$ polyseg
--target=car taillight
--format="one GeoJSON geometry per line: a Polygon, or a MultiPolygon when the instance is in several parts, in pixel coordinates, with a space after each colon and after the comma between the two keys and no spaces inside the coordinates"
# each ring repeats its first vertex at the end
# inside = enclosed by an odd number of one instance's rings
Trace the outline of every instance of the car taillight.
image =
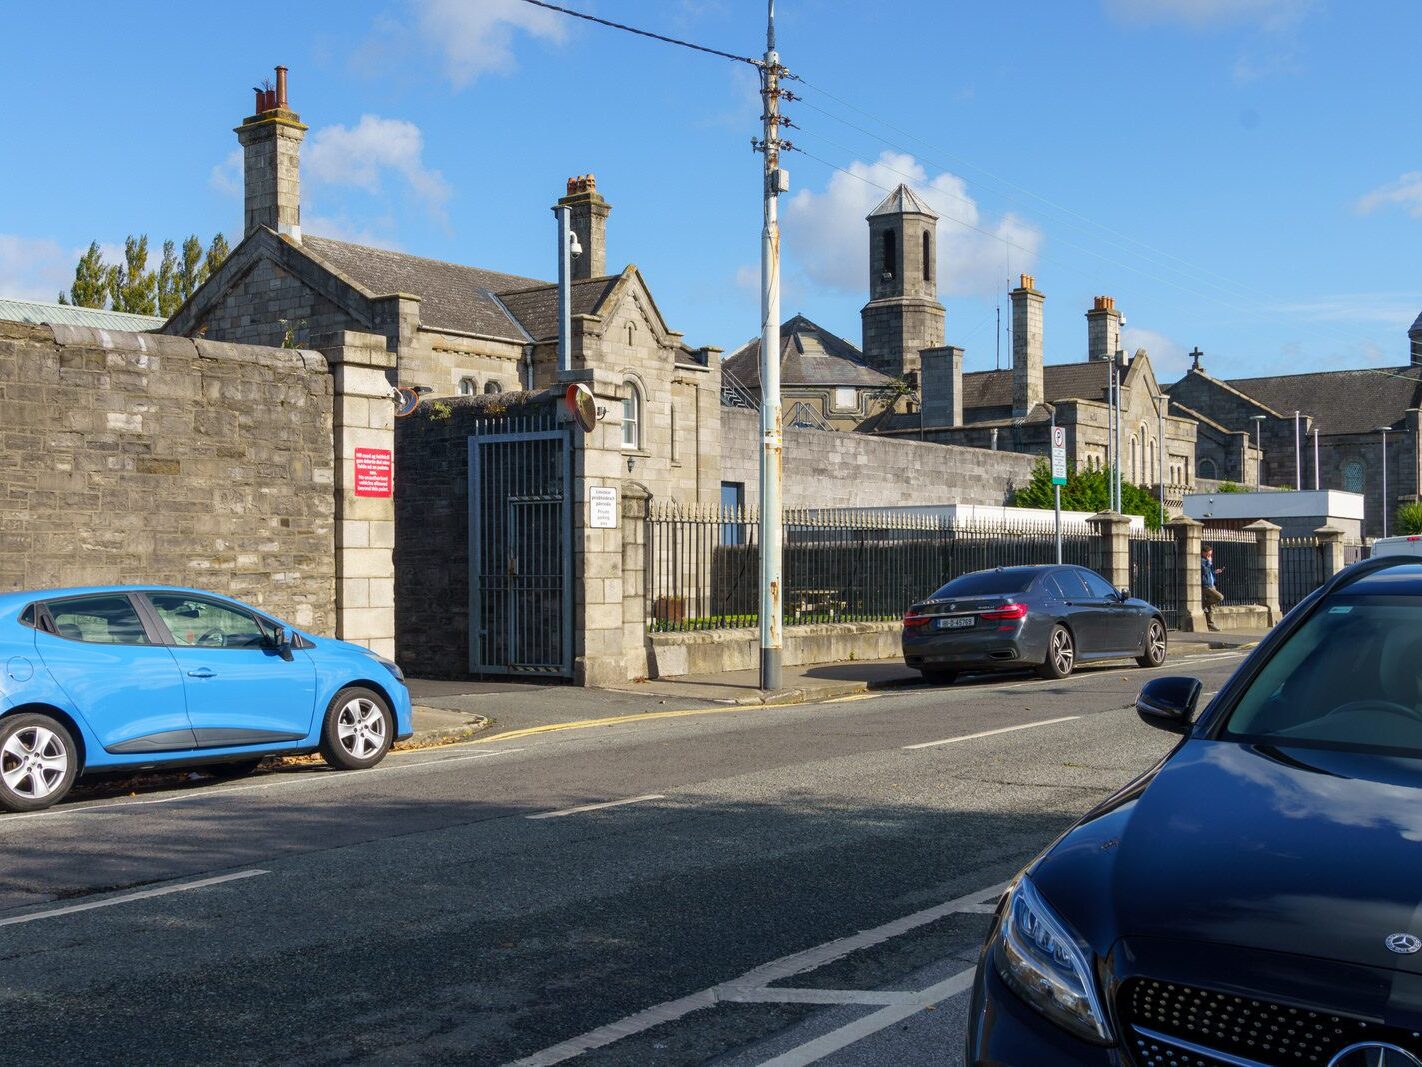
{"type": "Polygon", "coordinates": [[[907,629],[926,625],[929,621],[929,617],[919,613],[913,609],[909,609],[903,616],[903,626],[907,629]]]}
{"type": "Polygon", "coordinates": [[[1029,611],[1025,604],[1017,603],[1011,603],[998,608],[979,613],[981,619],[989,621],[1019,620],[1026,617],[1029,611]]]}

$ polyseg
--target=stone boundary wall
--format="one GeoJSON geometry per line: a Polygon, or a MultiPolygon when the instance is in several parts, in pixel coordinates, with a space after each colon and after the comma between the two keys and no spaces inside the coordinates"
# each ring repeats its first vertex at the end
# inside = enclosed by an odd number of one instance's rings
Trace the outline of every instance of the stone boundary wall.
{"type": "MultiPolygon", "coordinates": [[[[1013,490],[1028,483],[1037,457],[1025,454],[873,436],[859,433],[787,429],[784,433],[783,502],[786,507],[864,507],[958,503],[997,505],[1006,503],[1013,490]]],[[[721,481],[745,483],[745,504],[757,504],[760,437],[758,412],[737,408],[721,408],[721,481]]]]}
{"type": "Polygon", "coordinates": [[[106,584],[176,584],[238,597],[316,633],[335,631],[333,385],[324,357],[313,352],[83,328],[0,323],[0,588],[11,590],[106,584]]]}
{"type": "MultiPolygon", "coordinates": [[[[759,631],[755,628],[731,629],[676,633],[648,634],[648,677],[653,679],[708,674],[756,668],[760,663],[759,631]]],[[[902,623],[886,622],[836,623],[785,627],[782,660],[785,666],[891,659],[901,655],[902,623]]]]}

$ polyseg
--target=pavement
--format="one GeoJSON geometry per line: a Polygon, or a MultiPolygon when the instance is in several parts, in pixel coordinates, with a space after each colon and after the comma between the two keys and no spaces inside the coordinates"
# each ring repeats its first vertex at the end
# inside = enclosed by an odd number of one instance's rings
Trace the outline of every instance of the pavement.
{"type": "MultiPolygon", "coordinates": [[[[646,714],[674,709],[697,709],[717,705],[789,705],[851,697],[868,692],[907,687],[928,687],[919,673],[896,660],[858,661],[784,668],[781,688],[768,692],[760,690],[758,670],[744,670],[629,683],[622,689],[582,689],[558,684],[522,681],[410,681],[416,734],[409,743],[413,746],[450,743],[481,732],[506,733],[611,716],[646,714]]],[[[1223,650],[1252,648],[1267,632],[1190,633],[1171,631],[1169,662],[1223,650]]]]}
{"type": "MultiPolygon", "coordinates": [[[[476,1064],[731,1065],[955,1065],[963,1043],[968,982],[999,886],[1079,815],[1156,762],[1177,739],[1143,724],[1128,707],[1143,680],[1180,668],[1089,665],[1065,681],[985,676],[945,688],[917,686],[791,706],[709,705],[662,715],[626,714],[593,729],[571,719],[532,734],[484,733],[461,745],[394,754],[374,770],[341,773],[313,766],[270,768],[238,783],[186,778],[139,794],[90,792],[47,812],[0,817],[0,1027],[8,1063],[476,1064]]],[[[1189,669],[1215,691],[1243,658],[1238,650],[1196,656],[1189,669]]],[[[559,714],[571,689],[548,687],[535,696],[559,714]]]]}

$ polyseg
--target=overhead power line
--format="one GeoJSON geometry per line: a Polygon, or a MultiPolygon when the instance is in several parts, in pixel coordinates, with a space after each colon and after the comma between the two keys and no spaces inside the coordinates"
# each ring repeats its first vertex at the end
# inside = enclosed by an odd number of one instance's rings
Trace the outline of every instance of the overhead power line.
{"type": "Polygon", "coordinates": [[[597,17],[590,14],[549,3],[544,0],[521,0],[525,3],[611,28],[730,60],[745,63],[759,68],[761,62],[752,58],[731,53],[597,17]]]}

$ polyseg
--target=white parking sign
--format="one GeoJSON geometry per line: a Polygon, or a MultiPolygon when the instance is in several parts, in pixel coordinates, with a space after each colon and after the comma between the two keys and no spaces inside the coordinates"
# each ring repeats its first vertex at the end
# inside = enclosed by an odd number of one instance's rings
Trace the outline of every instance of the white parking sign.
{"type": "Polygon", "coordinates": [[[1065,485],[1067,481],[1066,452],[1065,443],[1065,427],[1052,426],[1051,455],[1051,465],[1052,485],[1065,485]]]}

